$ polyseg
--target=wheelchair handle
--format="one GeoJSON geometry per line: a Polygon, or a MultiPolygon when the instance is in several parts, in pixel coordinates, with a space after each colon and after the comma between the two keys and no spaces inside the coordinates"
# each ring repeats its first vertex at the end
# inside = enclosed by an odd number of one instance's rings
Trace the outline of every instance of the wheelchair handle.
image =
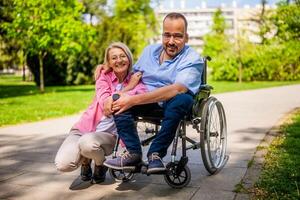
{"type": "Polygon", "coordinates": [[[116,93],[112,95],[113,102],[114,101],[115,101],[119,99],[120,97],[120,95],[116,93]]]}

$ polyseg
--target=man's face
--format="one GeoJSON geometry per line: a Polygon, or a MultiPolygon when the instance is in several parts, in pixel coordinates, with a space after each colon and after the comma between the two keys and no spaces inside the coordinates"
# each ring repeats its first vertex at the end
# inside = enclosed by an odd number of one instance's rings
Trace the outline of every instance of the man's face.
{"type": "Polygon", "coordinates": [[[188,40],[188,36],[185,30],[185,25],[184,20],[180,18],[176,19],[174,19],[166,18],[164,22],[163,27],[162,42],[164,50],[169,59],[173,58],[183,49],[185,44],[188,40]]]}

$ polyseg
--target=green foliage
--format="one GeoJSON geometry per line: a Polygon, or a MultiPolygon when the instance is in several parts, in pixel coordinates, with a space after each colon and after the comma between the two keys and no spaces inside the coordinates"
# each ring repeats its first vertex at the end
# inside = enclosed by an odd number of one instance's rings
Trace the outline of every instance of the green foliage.
{"type": "Polygon", "coordinates": [[[9,23],[13,20],[12,16],[13,6],[13,2],[10,0],[1,0],[0,3],[0,69],[16,68],[16,65],[18,61],[18,56],[16,50],[19,46],[19,45],[18,41],[10,39],[11,38],[6,37],[7,33],[3,26],[5,23],[9,23]]]}
{"type": "MultiPolygon", "coordinates": [[[[214,23],[212,27],[212,32],[205,36],[204,55],[210,55],[214,59],[208,64],[212,69],[211,75],[214,80],[245,81],[261,81],[265,80],[270,81],[281,81],[300,80],[300,34],[300,5],[281,5],[271,16],[269,12],[267,16],[259,16],[264,19],[260,26],[261,30],[257,33],[262,37],[262,44],[255,44],[248,42],[242,34],[233,43],[229,42],[228,37],[224,33],[226,28],[224,24],[224,18],[220,17],[221,13],[217,11],[214,16],[214,23]],[[270,27],[271,27],[278,32],[273,37],[268,39],[265,35],[270,31],[270,27]]],[[[266,14],[268,12],[261,12],[266,14]]]]}
{"type": "Polygon", "coordinates": [[[103,52],[107,45],[113,41],[120,41],[128,45],[131,50],[136,60],[139,55],[143,49],[149,42],[153,35],[157,29],[157,24],[154,12],[150,5],[150,0],[134,1],[136,0],[116,0],[114,5],[113,14],[112,16],[103,18],[102,23],[98,26],[99,38],[99,43],[98,48],[102,50],[101,56],[103,52]]]}
{"type": "Polygon", "coordinates": [[[273,15],[271,19],[277,28],[277,36],[280,40],[284,41],[295,40],[300,40],[300,5],[298,4],[292,4],[288,5],[280,5],[276,11],[275,15],[273,15]]]}
{"type": "Polygon", "coordinates": [[[268,45],[256,46],[256,50],[253,54],[248,56],[248,60],[252,60],[252,62],[246,62],[244,66],[244,71],[250,71],[252,76],[250,76],[249,80],[300,80],[300,66],[299,55],[300,47],[300,43],[295,41],[290,41],[282,44],[272,44],[268,45]]]}
{"type": "Polygon", "coordinates": [[[212,29],[210,33],[204,36],[204,40],[203,55],[208,55],[213,58],[209,65],[212,69],[212,76],[214,80],[224,80],[224,77],[227,77],[227,80],[236,80],[238,76],[238,69],[236,60],[234,56],[232,45],[229,40],[228,36],[225,34],[226,28],[225,18],[224,18],[220,9],[218,9],[213,16],[213,22],[212,29]]]}
{"type": "Polygon", "coordinates": [[[10,66],[20,64],[26,60],[29,67],[34,76],[35,82],[39,85],[44,79],[45,85],[93,83],[93,68],[98,64],[103,62],[104,52],[109,43],[115,41],[119,41],[123,42],[129,46],[133,53],[136,59],[143,49],[146,46],[156,30],[156,19],[153,10],[150,6],[150,0],[134,1],[116,0],[110,8],[106,0],[68,0],[64,1],[58,0],[18,0],[8,1],[4,0],[0,2],[6,9],[0,11],[1,18],[0,33],[0,52],[1,54],[0,65],[10,66]],[[41,77],[44,73],[45,78],[41,77]]]}
{"type": "Polygon", "coordinates": [[[274,140],[268,150],[262,172],[258,182],[257,181],[255,191],[260,191],[255,194],[255,199],[299,199],[300,195],[299,187],[300,185],[300,118],[300,112],[298,111],[295,115],[293,122],[282,127],[283,135],[282,135],[274,140]]]}
{"type": "Polygon", "coordinates": [[[11,23],[6,23],[5,28],[7,31],[7,35],[21,42],[21,50],[24,50],[28,58],[27,60],[30,68],[34,75],[36,83],[40,85],[42,77],[40,72],[43,70],[46,77],[45,80],[46,85],[57,84],[62,84],[67,81],[62,80],[66,73],[66,61],[69,56],[76,56],[84,51],[93,40],[93,30],[88,27],[90,26],[82,22],[82,16],[83,6],[78,1],[74,0],[63,1],[57,0],[29,0],[25,1],[21,0],[14,0],[13,19],[11,23]],[[44,70],[44,63],[50,63],[46,65],[47,69],[44,70]],[[36,61],[37,57],[41,62],[36,61]]]}
{"type": "Polygon", "coordinates": [[[219,8],[214,14],[213,19],[213,23],[211,33],[206,35],[204,38],[204,42],[203,53],[204,55],[208,55],[214,58],[221,54],[223,54],[227,52],[227,51],[230,47],[230,45],[228,37],[225,33],[226,28],[225,19],[222,15],[222,12],[219,8]]]}

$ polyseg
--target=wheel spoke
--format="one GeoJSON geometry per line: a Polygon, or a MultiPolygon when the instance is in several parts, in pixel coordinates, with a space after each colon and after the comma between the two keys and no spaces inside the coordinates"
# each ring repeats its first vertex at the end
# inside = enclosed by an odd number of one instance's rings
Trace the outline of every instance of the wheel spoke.
{"type": "Polygon", "coordinates": [[[181,183],[181,181],[179,177],[175,178],[178,180],[178,183],[181,183]]]}
{"type": "Polygon", "coordinates": [[[179,176],[179,177],[184,178],[186,178],[186,176],[180,175],[179,176]]]}

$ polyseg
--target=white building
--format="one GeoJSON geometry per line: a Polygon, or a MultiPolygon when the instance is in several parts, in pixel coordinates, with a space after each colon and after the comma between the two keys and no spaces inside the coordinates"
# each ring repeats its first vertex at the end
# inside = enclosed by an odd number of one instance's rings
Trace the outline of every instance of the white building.
{"type": "MultiPolygon", "coordinates": [[[[155,11],[161,23],[166,14],[172,12],[179,12],[186,16],[188,23],[189,45],[194,47],[198,52],[202,52],[203,40],[203,36],[211,31],[210,28],[213,22],[213,16],[218,8],[208,8],[203,0],[201,7],[197,7],[192,9],[185,8],[185,1],[182,0],[179,8],[174,8],[173,4],[169,5],[171,7],[166,9],[161,6],[155,11]]],[[[232,5],[228,6],[222,5],[220,6],[228,28],[227,34],[233,37],[231,38],[236,38],[238,34],[243,32],[247,34],[249,41],[259,43],[260,39],[257,35],[253,34],[258,31],[258,25],[251,20],[256,14],[260,12],[261,6],[258,5],[254,7],[247,6],[247,5],[242,8],[238,8],[235,1],[233,1],[232,5]]]]}

